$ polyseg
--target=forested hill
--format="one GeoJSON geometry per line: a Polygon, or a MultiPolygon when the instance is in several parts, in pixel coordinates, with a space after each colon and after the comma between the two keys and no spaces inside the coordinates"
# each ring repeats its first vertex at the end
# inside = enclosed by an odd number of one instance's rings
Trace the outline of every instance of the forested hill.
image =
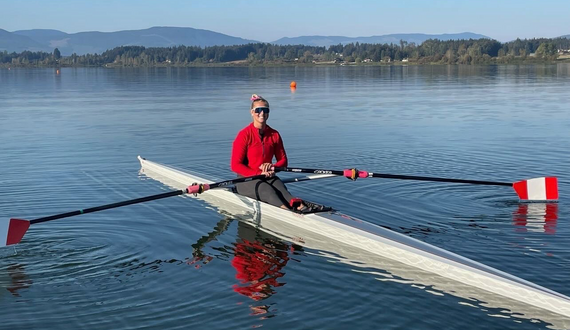
{"type": "Polygon", "coordinates": [[[328,47],[293,45],[284,46],[265,43],[256,43],[234,46],[221,46],[203,47],[191,46],[161,47],[123,46],[97,54],[62,56],[58,48],[51,52],[28,52],[16,53],[0,52],[0,65],[7,66],[180,66],[219,65],[238,65],[343,64],[375,63],[382,64],[400,63],[417,64],[481,64],[535,62],[553,61],[570,58],[570,39],[563,38],[553,39],[533,39],[517,40],[505,43],[488,39],[452,40],[444,41],[430,39],[418,45],[402,41],[397,44],[340,44],[328,47]]]}

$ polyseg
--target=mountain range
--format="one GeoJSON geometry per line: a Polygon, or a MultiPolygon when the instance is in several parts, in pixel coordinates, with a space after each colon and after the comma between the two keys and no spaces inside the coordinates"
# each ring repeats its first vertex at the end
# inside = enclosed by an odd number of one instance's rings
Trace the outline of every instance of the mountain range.
{"type": "Polygon", "coordinates": [[[488,37],[480,34],[465,32],[466,33],[448,34],[393,34],[365,37],[324,36],[304,36],[292,38],[282,38],[273,42],[274,44],[287,45],[301,44],[315,46],[328,46],[340,44],[356,43],[387,44],[399,44],[401,39],[409,43],[421,44],[421,43],[429,39],[449,40],[472,39],[479,39],[483,38],[492,39],[488,37]]]}
{"type": "Polygon", "coordinates": [[[0,29],[0,51],[7,50],[10,52],[13,51],[20,52],[25,50],[36,51],[45,51],[46,49],[43,45],[25,36],[20,35],[0,29]]]}
{"type": "Polygon", "coordinates": [[[148,29],[138,30],[129,30],[113,32],[92,32],[66,33],[61,31],[45,29],[22,30],[11,32],[0,30],[0,51],[6,50],[10,52],[14,51],[19,52],[26,50],[51,52],[57,47],[63,55],[95,53],[99,54],[109,49],[121,46],[135,45],[149,47],[167,47],[181,45],[205,47],[219,45],[237,45],[257,42],[258,41],[234,37],[212,31],[190,28],[168,27],[153,27],[148,29]]]}
{"type": "MultiPolygon", "coordinates": [[[[0,29],[0,51],[16,52],[29,51],[39,51],[52,52],[55,48],[59,49],[62,55],[95,53],[99,54],[107,50],[120,46],[135,45],[149,47],[167,47],[180,45],[204,47],[208,46],[223,45],[229,46],[260,42],[259,41],[235,37],[207,30],[196,29],[187,27],[153,27],[148,29],[136,30],[128,30],[113,32],[90,32],[68,33],[56,30],[44,29],[21,30],[11,32],[0,29]]],[[[429,39],[452,40],[490,38],[480,34],[466,32],[454,34],[393,34],[363,37],[327,36],[303,36],[291,38],[282,38],[271,43],[279,45],[287,45],[300,44],[312,46],[326,46],[353,43],[389,43],[399,44],[401,40],[411,43],[420,44],[429,39]]]]}

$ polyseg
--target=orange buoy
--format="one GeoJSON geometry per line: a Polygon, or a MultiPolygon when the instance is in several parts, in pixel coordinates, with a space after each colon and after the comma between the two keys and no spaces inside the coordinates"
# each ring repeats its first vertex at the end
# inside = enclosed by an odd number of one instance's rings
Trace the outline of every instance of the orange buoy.
{"type": "Polygon", "coordinates": [[[290,87],[291,93],[295,93],[296,89],[296,87],[290,87]]]}
{"type": "Polygon", "coordinates": [[[296,88],[296,84],[297,85],[295,81],[293,81],[290,83],[290,87],[292,88],[296,88]]]}

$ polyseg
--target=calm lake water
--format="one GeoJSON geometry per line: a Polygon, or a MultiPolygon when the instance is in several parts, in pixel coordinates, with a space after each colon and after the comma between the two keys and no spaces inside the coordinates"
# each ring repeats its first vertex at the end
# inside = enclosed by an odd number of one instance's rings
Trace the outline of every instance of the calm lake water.
{"type": "MultiPolygon", "coordinates": [[[[405,234],[569,295],[570,265],[570,115],[570,64],[521,66],[441,66],[375,67],[83,69],[0,69],[0,216],[30,219],[164,192],[164,185],[139,175],[137,156],[222,179],[234,177],[229,168],[229,156],[234,135],[249,122],[249,96],[255,92],[269,99],[272,110],[269,124],[281,132],[292,166],[338,169],[355,167],[375,172],[511,182],[548,174],[559,178],[560,202],[556,204],[521,204],[510,188],[378,179],[352,181],[338,178],[291,184],[290,189],[299,196],[330,205],[343,212],[405,234]],[[298,83],[295,92],[288,87],[292,79],[298,83]]],[[[342,256],[334,248],[310,249],[255,230],[226,212],[197,201],[176,197],[32,226],[20,245],[0,250],[0,329],[247,329],[261,327],[268,329],[544,329],[557,325],[549,317],[526,316],[501,301],[492,303],[474,294],[463,294],[460,287],[390,265],[379,267],[355,250],[342,256]],[[249,259],[264,257],[276,263],[275,269],[264,277],[271,289],[260,296],[239,289],[250,285],[238,272],[234,256],[250,251],[249,259]]]]}

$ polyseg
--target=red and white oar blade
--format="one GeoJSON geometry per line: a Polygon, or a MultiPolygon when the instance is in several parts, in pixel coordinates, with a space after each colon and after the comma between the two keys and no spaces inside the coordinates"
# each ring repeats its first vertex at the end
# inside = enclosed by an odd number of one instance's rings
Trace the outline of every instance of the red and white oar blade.
{"type": "Polygon", "coordinates": [[[541,178],[536,178],[525,180],[520,181],[513,184],[514,189],[521,200],[532,201],[554,201],[558,200],[558,185],[556,177],[539,177],[541,178]]]}
{"type": "Polygon", "coordinates": [[[29,227],[31,223],[27,220],[17,219],[10,219],[8,220],[4,219],[0,219],[0,247],[19,243],[25,234],[29,227]]]}

